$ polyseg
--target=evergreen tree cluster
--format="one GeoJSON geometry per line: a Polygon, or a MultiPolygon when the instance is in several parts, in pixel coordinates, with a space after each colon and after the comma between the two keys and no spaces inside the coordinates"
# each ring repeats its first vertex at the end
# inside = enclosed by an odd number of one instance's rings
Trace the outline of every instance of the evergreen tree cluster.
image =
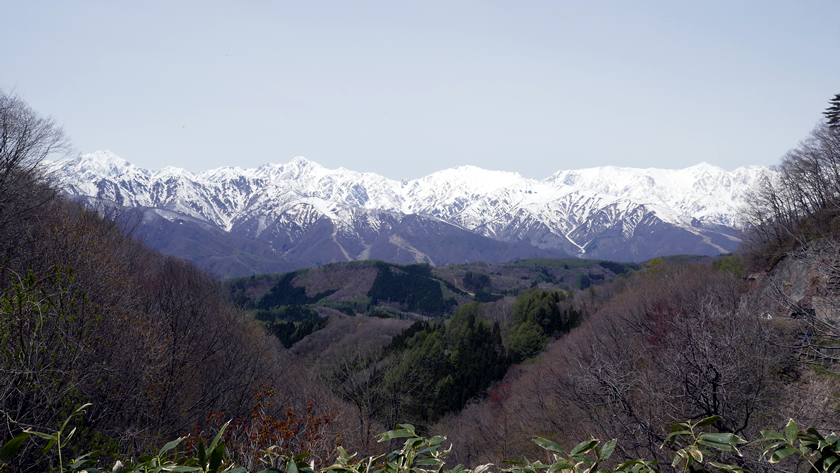
{"type": "Polygon", "coordinates": [[[498,322],[492,323],[481,317],[485,305],[479,302],[468,303],[458,308],[449,323],[418,321],[395,337],[383,352],[382,359],[397,357],[402,361],[391,371],[402,375],[403,381],[412,379],[416,387],[411,394],[412,399],[407,417],[425,422],[434,421],[449,412],[459,411],[470,400],[483,392],[503,377],[509,367],[539,353],[545,346],[549,338],[566,333],[581,323],[583,313],[571,306],[561,309],[559,303],[572,296],[564,291],[545,291],[534,288],[525,291],[519,296],[515,305],[514,320],[506,350],[498,322]]]}
{"type": "Polygon", "coordinates": [[[374,303],[379,300],[398,303],[404,306],[407,311],[415,311],[435,315],[440,315],[456,304],[454,299],[444,299],[440,281],[433,277],[429,264],[419,264],[402,266],[389,264],[384,262],[377,262],[378,273],[368,295],[374,303]]]}
{"type": "Polygon", "coordinates": [[[309,319],[298,322],[282,320],[277,320],[269,326],[269,331],[279,339],[286,348],[289,348],[308,335],[326,326],[328,320],[319,318],[318,320],[313,320],[309,319]]]}
{"type": "Polygon", "coordinates": [[[441,281],[432,275],[430,266],[426,264],[399,265],[378,261],[364,263],[377,268],[377,274],[367,296],[350,301],[332,301],[325,299],[337,291],[332,289],[308,296],[304,285],[295,285],[295,279],[310,270],[300,270],[284,274],[265,294],[252,302],[244,296],[245,277],[230,283],[230,293],[240,306],[252,306],[255,310],[255,317],[267,324],[269,329],[288,347],[327,324],[312,307],[322,306],[341,311],[348,315],[365,314],[372,317],[389,318],[399,317],[399,310],[388,306],[379,306],[379,302],[393,303],[403,310],[441,316],[458,303],[452,298],[444,299],[441,281]]]}
{"type": "Polygon", "coordinates": [[[580,324],[583,314],[572,306],[561,310],[558,304],[572,295],[561,290],[544,291],[537,288],[532,288],[522,292],[517,299],[514,309],[514,319],[517,324],[510,339],[509,348],[511,363],[517,363],[535,355],[544,348],[548,337],[567,333],[573,328],[580,324]]]}
{"type": "Polygon", "coordinates": [[[582,273],[577,273],[575,279],[575,285],[578,289],[583,290],[590,288],[592,284],[592,281],[589,275],[582,273]]]}
{"type": "Polygon", "coordinates": [[[459,308],[449,327],[451,352],[446,366],[448,373],[436,383],[436,412],[440,415],[452,411],[458,411],[466,405],[467,401],[487,388],[495,381],[500,380],[504,375],[509,364],[502,341],[499,324],[495,323],[491,326],[478,317],[481,303],[471,303],[459,308]]]}
{"type": "Polygon", "coordinates": [[[401,354],[402,364],[396,370],[407,369],[415,371],[413,378],[423,380],[412,404],[413,416],[425,421],[434,421],[447,412],[461,410],[468,400],[485,390],[494,382],[502,378],[509,364],[503,344],[499,324],[490,324],[479,316],[481,303],[471,303],[458,308],[448,325],[442,323],[418,321],[394,339],[385,350],[386,354],[401,354]]]}
{"type": "Polygon", "coordinates": [[[626,263],[610,261],[601,261],[597,264],[606,269],[611,271],[617,275],[621,274],[625,274],[630,271],[638,269],[639,265],[636,263],[626,263]]]}
{"type": "Polygon", "coordinates": [[[473,292],[478,293],[490,288],[491,284],[490,277],[486,274],[479,272],[470,271],[468,270],[464,277],[463,283],[466,288],[472,290],[473,292]]]}
{"type": "Polygon", "coordinates": [[[283,276],[272,274],[255,274],[247,277],[231,278],[225,283],[226,289],[225,299],[233,304],[240,309],[251,310],[255,308],[256,300],[247,295],[248,289],[257,284],[263,284],[268,283],[283,276]]]}
{"type": "Polygon", "coordinates": [[[327,291],[310,296],[306,296],[305,287],[297,287],[292,285],[292,280],[300,273],[296,271],[284,274],[278,282],[272,288],[256,301],[255,306],[258,309],[267,309],[280,306],[313,304],[323,298],[327,297],[336,291],[333,290],[327,291]]]}
{"type": "Polygon", "coordinates": [[[530,287],[533,288],[538,287],[539,284],[544,282],[551,283],[555,283],[558,279],[550,273],[547,268],[541,268],[531,279],[530,287]]]}
{"type": "Polygon", "coordinates": [[[473,291],[475,301],[480,302],[493,302],[502,298],[502,295],[492,293],[492,286],[490,276],[481,272],[476,272],[468,270],[464,276],[463,283],[466,288],[473,291]]]}
{"type": "Polygon", "coordinates": [[[836,94],[833,99],[830,100],[830,106],[823,112],[826,117],[826,122],[830,128],[835,128],[840,127],[840,94],[836,94]]]}
{"type": "Polygon", "coordinates": [[[263,309],[258,309],[255,313],[255,318],[269,324],[279,321],[295,322],[312,321],[316,321],[320,320],[319,314],[314,310],[306,306],[300,305],[286,305],[263,309]]]}

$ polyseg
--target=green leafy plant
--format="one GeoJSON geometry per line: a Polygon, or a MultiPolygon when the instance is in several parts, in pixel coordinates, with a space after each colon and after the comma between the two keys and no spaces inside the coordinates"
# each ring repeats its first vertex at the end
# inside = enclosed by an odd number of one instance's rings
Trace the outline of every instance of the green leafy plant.
{"type": "MultiPolygon", "coordinates": [[[[323,472],[347,473],[440,473],[444,471],[445,462],[444,458],[451,451],[451,447],[445,448],[443,444],[447,439],[441,435],[426,439],[417,434],[413,425],[407,424],[397,424],[397,429],[380,434],[378,441],[383,442],[401,438],[406,439],[402,449],[396,450],[390,453],[371,457],[361,460],[356,460],[356,455],[347,453],[343,448],[339,447],[339,456],[336,463],[324,469],[323,472]]],[[[458,465],[450,472],[457,473],[465,470],[462,466],[458,465]]]]}
{"type": "MultiPolygon", "coordinates": [[[[116,462],[112,469],[112,473],[161,473],[165,472],[182,473],[198,472],[205,473],[246,473],[245,469],[232,464],[225,455],[225,445],[221,438],[229,423],[225,423],[209,445],[205,447],[203,439],[198,440],[195,456],[187,456],[178,452],[177,448],[187,437],[182,437],[167,443],[154,455],[146,455],[139,457],[136,464],[116,462]]],[[[65,433],[70,421],[75,417],[84,413],[86,408],[92,404],[88,403],[78,408],[67,418],[56,432],[44,433],[28,429],[5,444],[0,450],[0,471],[5,471],[26,441],[32,436],[46,440],[48,444],[41,450],[45,455],[55,446],[58,458],[58,467],[50,471],[58,473],[70,473],[74,472],[101,473],[94,465],[99,452],[89,452],[73,459],[65,464],[62,451],[66,447],[76,432],[76,427],[65,433]]]]}
{"type": "Polygon", "coordinates": [[[29,437],[29,433],[25,432],[20,434],[9,441],[0,449],[0,471],[6,471],[13,458],[15,457],[20,449],[29,437]]]}
{"type": "MultiPolygon", "coordinates": [[[[258,473],[281,473],[279,469],[269,465],[285,465],[285,473],[315,473],[312,464],[306,462],[307,458],[313,456],[310,452],[296,455],[281,453],[282,449],[277,446],[272,446],[263,451],[263,457],[259,460],[264,464],[270,467],[259,471],[258,473]]],[[[232,470],[231,473],[237,473],[232,470]]]]}
{"type": "Polygon", "coordinates": [[[515,466],[502,472],[517,473],[536,473],[543,469],[548,473],[560,472],[565,473],[605,473],[609,472],[644,473],[659,473],[656,462],[637,459],[626,461],[617,465],[614,469],[605,468],[604,465],[612,455],[617,443],[616,439],[610,440],[602,445],[599,440],[593,438],[578,444],[571,451],[567,452],[558,444],[549,440],[537,437],[533,440],[537,445],[551,453],[554,463],[546,464],[540,461],[531,462],[527,459],[523,462],[506,462],[515,466]]]}
{"type": "MultiPolygon", "coordinates": [[[[30,435],[47,440],[46,446],[42,449],[42,453],[46,455],[55,446],[58,458],[58,469],[53,471],[64,472],[87,471],[92,473],[100,471],[95,468],[85,468],[85,466],[94,463],[94,459],[98,456],[98,452],[89,452],[73,459],[65,467],[62,451],[68,444],[76,432],[76,426],[70,432],[65,434],[68,425],[73,418],[84,413],[85,408],[89,407],[92,404],[88,403],[78,408],[65,420],[57,431],[49,434],[26,429],[23,434],[12,440],[13,442],[25,435],[30,435]]],[[[22,443],[27,438],[23,438],[13,452],[16,453],[22,443]]],[[[2,450],[6,450],[7,443],[2,450]]]]}
{"type": "Polygon", "coordinates": [[[222,439],[225,430],[230,422],[224,424],[209,445],[205,446],[203,439],[199,439],[196,445],[195,456],[188,456],[178,451],[177,447],[188,437],[185,435],[164,445],[155,456],[148,455],[138,458],[138,463],[123,465],[119,461],[114,467],[112,473],[161,473],[165,472],[180,473],[200,472],[205,473],[246,473],[246,469],[237,466],[226,457],[225,450],[225,443],[222,439]]]}
{"type": "Polygon", "coordinates": [[[791,419],[786,425],[783,433],[771,430],[762,431],[762,438],[756,442],[765,444],[761,457],[764,458],[769,454],[768,462],[772,464],[778,463],[785,458],[794,455],[806,461],[810,466],[809,473],[834,473],[840,470],[840,440],[835,433],[824,436],[812,427],[801,432],[796,423],[791,419]]]}
{"type": "Polygon", "coordinates": [[[721,416],[712,416],[701,420],[696,423],[686,422],[675,424],[666,438],[664,445],[673,446],[681,439],[689,441],[686,445],[676,451],[672,466],[677,469],[683,464],[683,471],[694,473],[709,472],[708,465],[720,470],[744,472],[740,466],[722,463],[709,460],[711,453],[707,448],[712,448],[719,451],[734,453],[739,456],[743,456],[736,446],[748,443],[747,441],[732,433],[722,433],[702,432],[698,430],[722,420],[721,416]]]}
{"type": "MultiPolygon", "coordinates": [[[[334,464],[322,469],[315,469],[311,452],[295,455],[279,445],[273,445],[261,451],[260,462],[264,468],[256,473],[486,473],[493,465],[488,463],[469,470],[460,465],[447,469],[445,459],[452,449],[443,436],[423,437],[416,433],[415,427],[409,424],[398,424],[396,429],[379,435],[378,442],[405,439],[402,447],[389,453],[360,458],[340,447],[334,464]]],[[[537,437],[533,441],[548,453],[551,460],[547,463],[540,461],[504,462],[511,466],[500,473],[661,473],[657,462],[643,459],[632,459],[619,463],[609,461],[617,446],[616,439],[605,442],[592,438],[578,444],[568,452],[558,444],[548,439],[537,437]]],[[[693,423],[689,421],[674,425],[662,446],[676,449],[671,467],[687,473],[710,473],[714,471],[747,472],[741,466],[714,461],[715,451],[742,456],[738,447],[748,442],[733,433],[703,431],[723,419],[719,416],[712,416],[693,423]]],[[[135,464],[116,461],[110,473],[247,473],[246,468],[236,465],[225,453],[224,433],[229,423],[223,425],[209,444],[199,437],[191,454],[177,447],[188,437],[182,437],[167,443],[154,455],[141,456],[135,464]]],[[[812,427],[802,432],[792,419],[782,433],[771,430],[762,431],[762,437],[752,443],[764,445],[760,458],[774,464],[794,455],[810,465],[809,473],[840,473],[840,439],[834,433],[824,436],[812,427]]],[[[77,430],[66,431],[73,418],[84,413],[89,403],[74,410],[55,433],[48,434],[27,429],[0,448],[0,472],[8,471],[14,458],[29,438],[36,437],[48,441],[41,451],[45,454],[55,447],[59,464],[49,471],[61,473],[104,473],[95,466],[97,452],[86,453],[65,463],[62,452],[77,430]]]]}

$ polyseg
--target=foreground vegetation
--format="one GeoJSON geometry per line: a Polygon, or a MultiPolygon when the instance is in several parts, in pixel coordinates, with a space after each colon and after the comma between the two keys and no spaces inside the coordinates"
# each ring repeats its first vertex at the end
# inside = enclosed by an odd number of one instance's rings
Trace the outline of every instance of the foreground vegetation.
{"type": "MultiPolygon", "coordinates": [[[[452,450],[451,443],[447,448],[445,437],[424,438],[417,434],[413,425],[397,425],[396,429],[379,435],[378,442],[405,440],[402,447],[389,453],[360,458],[339,446],[335,463],[317,469],[311,453],[294,454],[280,445],[272,445],[257,452],[258,466],[253,470],[233,462],[227,454],[224,437],[228,424],[224,424],[209,444],[201,437],[190,447],[183,449],[184,436],[165,444],[156,454],[141,457],[134,463],[117,460],[111,469],[112,473],[187,472],[216,473],[220,472],[243,473],[257,470],[261,473],[333,472],[340,473],[480,473],[493,470],[494,465],[486,464],[467,470],[461,465],[447,468],[446,457],[452,450]]],[[[615,439],[602,443],[594,438],[581,442],[568,452],[559,444],[537,436],[532,441],[542,449],[546,463],[539,459],[507,462],[511,467],[498,470],[505,473],[567,472],[572,473],[661,473],[658,462],[644,459],[630,459],[619,463],[610,460],[618,445],[615,439]]],[[[736,462],[746,441],[735,434],[706,432],[704,428],[722,419],[714,416],[695,423],[685,422],[673,425],[661,448],[667,447],[674,457],[670,466],[692,472],[728,471],[749,472],[736,462]]],[[[791,419],[782,432],[767,430],[753,443],[761,447],[760,460],[773,465],[789,457],[809,467],[809,471],[832,473],[840,469],[840,440],[833,433],[825,437],[812,427],[803,432],[791,419]]],[[[58,465],[52,467],[50,471],[98,473],[104,471],[87,465],[94,463],[98,452],[90,452],[73,459],[64,460],[60,452],[76,430],[65,433],[67,420],[58,431],[50,434],[28,430],[5,444],[0,452],[0,470],[5,469],[31,435],[47,441],[45,452],[55,447],[58,452],[58,465]]],[[[87,405],[74,412],[73,416],[82,412],[87,405]]]]}

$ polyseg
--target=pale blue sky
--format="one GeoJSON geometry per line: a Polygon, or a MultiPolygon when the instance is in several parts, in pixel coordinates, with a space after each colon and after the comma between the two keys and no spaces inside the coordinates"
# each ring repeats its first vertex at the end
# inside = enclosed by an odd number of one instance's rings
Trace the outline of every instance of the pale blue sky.
{"type": "Polygon", "coordinates": [[[448,167],[467,164],[543,179],[558,170],[605,165],[681,168],[705,161],[728,169],[751,164],[772,165],[814,127],[831,97],[840,92],[840,1],[472,1],[374,2],[277,2],[146,1],[6,2],[0,34],[0,87],[20,94],[33,108],[63,124],[79,152],[107,149],[140,166],[156,170],[171,164],[194,172],[224,165],[254,167],[266,162],[283,163],[300,154],[327,167],[376,172],[395,179],[414,178],[448,167]]]}

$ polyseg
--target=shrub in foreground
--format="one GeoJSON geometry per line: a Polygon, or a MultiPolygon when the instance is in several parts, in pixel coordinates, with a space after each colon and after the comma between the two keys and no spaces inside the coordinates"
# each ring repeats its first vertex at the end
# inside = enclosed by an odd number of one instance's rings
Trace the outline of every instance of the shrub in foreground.
{"type": "MultiPolygon", "coordinates": [[[[402,447],[390,453],[361,458],[338,447],[338,456],[332,465],[316,469],[310,453],[294,454],[273,444],[261,451],[259,473],[483,473],[494,468],[492,464],[482,465],[470,470],[458,465],[448,469],[445,458],[452,448],[443,436],[424,438],[417,434],[413,426],[405,424],[379,435],[380,443],[405,439],[402,447]]],[[[674,452],[671,469],[695,473],[728,472],[747,472],[739,464],[739,447],[749,443],[735,434],[703,431],[721,420],[718,415],[694,423],[684,422],[673,426],[663,445],[674,452]]],[[[532,440],[544,450],[546,461],[505,462],[511,467],[498,470],[503,473],[661,473],[659,463],[644,459],[632,459],[621,462],[610,461],[618,442],[614,439],[603,443],[594,438],[581,442],[568,452],[555,442],[537,437],[532,440]]],[[[232,462],[226,453],[224,433],[230,424],[226,422],[208,444],[201,438],[189,452],[181,447],[187,436],[181,437],[164,445],[156,454],[139,457],[136,462],[117,461],[110,470],[114,473],[191,473],[247,473],[247,469],[232,462]]],[[[809,472],[836,473],[840,468],[840,440],[834,433],[825,436],[811,427],[802,432],[792,419],[781,432],[770,430],[762,431],[762,437],[750,443],[762,446],[761,459],[773,465],[788,457],[794,457],[808,467],[809,472]]],[[[91,452],[72,459],[64,459],[61,452],[76,431],[65,432],[70,420],[83,412],[87,404],[75,411],[56,432],[48,434],[28,429],[4,445],[0,451],[0,471],[7,471],[20,447],[32,437],[45,440],[44,453],[55,447],[58,461],[49,471],[64,473],[79,472],[99,473],[105,471],[95,466],[97,452],[91,452]]]]}

